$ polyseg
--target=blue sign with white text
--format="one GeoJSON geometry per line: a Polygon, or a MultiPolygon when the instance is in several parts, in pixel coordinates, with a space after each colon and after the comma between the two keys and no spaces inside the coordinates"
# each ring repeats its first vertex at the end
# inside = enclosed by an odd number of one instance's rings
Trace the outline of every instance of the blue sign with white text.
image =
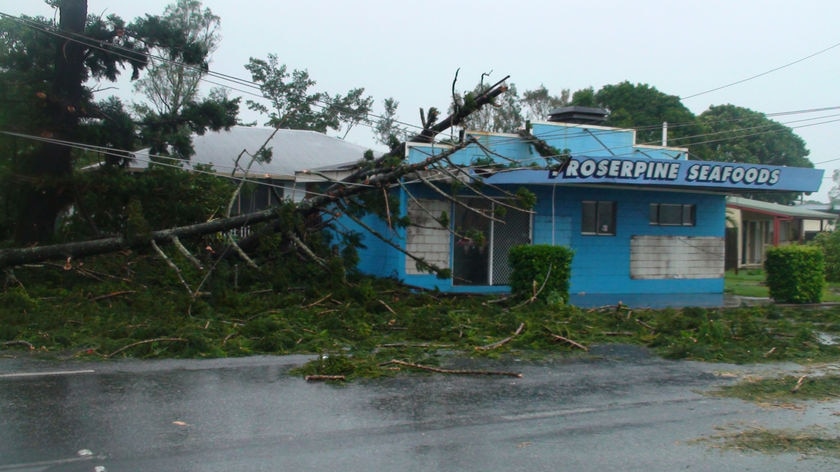
{"type": "Polygon", "coordinates": [[[808,168],[773,166],[753,164],[679,160],[598,158],[575,157],[571,159],[566,167],[558,172],[535,170],[514,170],[498,173],[487,179],[487,183],[582,184],[605,183],[655,186],[670,186],[725,189],[813,192],[818,191],[825,170],[808,168]]]}

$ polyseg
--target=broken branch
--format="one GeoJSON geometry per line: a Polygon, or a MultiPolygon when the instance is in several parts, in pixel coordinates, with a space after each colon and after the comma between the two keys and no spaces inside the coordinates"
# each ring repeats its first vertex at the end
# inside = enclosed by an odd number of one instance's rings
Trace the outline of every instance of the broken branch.
{"type": "Polygon", "coordinates": [[[575,341],[565,337],[556,334],[550,333],[551,337],[556,340],[564,342],[572,346],[588,352],[588,348],[585,346],[575,341]]]}
{"type": "Polygon", "coordinates": [[[35,350],[35,347],[30,343],[26,341],[22,340],[11,340],[13,341],[8,341],[1,343],[0,344],[0,345],[5,346],[21,345],[25,346],[30,350],[35,350]]]}
{"type": "Polygon", "coordinates": [[[796,393],[799,391],[808,375],[802,375],[798,380],[795,386],[791,389],[791,393],[796,393]]]}
{"type": "Polygon", "coordinates": [[[175,273],[180,281],[184,286],[189,294],[192,296],[193,292],[189,285],[182,275],[181,270],[162,250],[153,239],[149,242],[153,248],[158,254],[175,273]]]}
{"type": "Polygon", "coordinates": [[[494,343],[483,346],[476,347],[475,349],[481,351],[493,350],[506,344],[520,334],[523,330],[525,326],[525,323],[521,323],[515,332],[510,336],[494,343]]]}

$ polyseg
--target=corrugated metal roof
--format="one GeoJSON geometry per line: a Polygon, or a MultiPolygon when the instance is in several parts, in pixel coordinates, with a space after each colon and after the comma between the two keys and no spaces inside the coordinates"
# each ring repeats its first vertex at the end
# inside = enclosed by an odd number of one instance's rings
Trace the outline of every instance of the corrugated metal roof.
{"type": "Polygon", "coordinates": [[[739,197],[729,196],[727,199],[727,205],[742,209],[784,216],[797,217],[807,219],[826,219],[833,220],[837,218],[835,214],[808,209],[800,206],[791,206],[739,197]]]}
{"type": "MultiPolygon", "coordinates": [[[[278,129],[266,147],[272,148],[272,157],[269,163],[253,163],[248,175],[292,180],[296,171],[340,164],[361,160],[368,148],[358,145],[314,131],[302,130],[278,129]]],[[[252,155],[269,139],[275,128],[236,126],[227,131],[209,132],[203,135],[193,135],[193,145],[195,153],[190,160],[191,165],[201,164],[212,165],[217,172],[228,175],[232,173],[238,156],[242,155],[236,175],[243,175],[244,171],[251,159],[249,155],[252,155]],[[248,154],[242,154],[244,149],[248,154]]],[[[145,168],[148,164],[148,148],[134,153],[136,157],[131,168],[145,168]]]]}

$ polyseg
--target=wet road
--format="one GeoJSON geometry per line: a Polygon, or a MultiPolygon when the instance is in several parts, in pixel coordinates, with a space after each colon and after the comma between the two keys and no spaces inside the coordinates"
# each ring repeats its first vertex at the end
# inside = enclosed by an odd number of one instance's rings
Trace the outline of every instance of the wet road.
{"type": "Polygon", "coordinates": [[[739,370],[732,366],[660,360],[632,347],[606,346],[583,358],[530,362],[459,361],[452,368],[479,368],[520,371],[523,378],[420,375],[356,382],[343,386],[307,382],[287,372],[306,357],[261,357],[223,360],[80,363],[0,358],[0,471],[275,471],[284,470],[403,471],[620,470],[625,471],[838,470],[840,461],[789,454],[770,456],[710,448],[708,443],[692,441],[718,433],[716,428],[753,426],[797,428],[820,422],[835,431],[839,404],[817,404],[805,410],[763,409],[743,401],[705,396],[700,392],[733,381],[719,372],[739,370]]]}

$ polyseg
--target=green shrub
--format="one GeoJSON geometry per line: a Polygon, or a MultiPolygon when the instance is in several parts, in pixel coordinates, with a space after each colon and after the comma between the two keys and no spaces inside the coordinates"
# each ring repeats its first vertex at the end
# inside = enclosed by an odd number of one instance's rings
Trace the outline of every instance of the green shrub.
{"type": "Polygon", "coordinates": [[[791,245],[772,248],[768,249],[765,262],[766,280],[770,295],[777,303],[817,303],[821,301],[823,289],[825,285],[824,260],[823,252],[818,247],[810,246],[791,245]]]}
{"type": "Polygon", "coordinates": [[[535,291],[539,291],[537,298],[542,300],[560,303],[566,303],[569,298],[569,284],[573,251],[567,247],[546,245],[521,245],[511,249],[509,256],[509,263],[513,270],[510,282],[512,295],[516,297],[529,298],[533,296],[535,291]]]}
{"type": "Polygon", "coordinates": [[[816,236],[812,243],[823,251],[825,263],[825,276],[827,281],[834,282],[840,282],[840,231],[833,231],[820,233],[816,236]]]}

